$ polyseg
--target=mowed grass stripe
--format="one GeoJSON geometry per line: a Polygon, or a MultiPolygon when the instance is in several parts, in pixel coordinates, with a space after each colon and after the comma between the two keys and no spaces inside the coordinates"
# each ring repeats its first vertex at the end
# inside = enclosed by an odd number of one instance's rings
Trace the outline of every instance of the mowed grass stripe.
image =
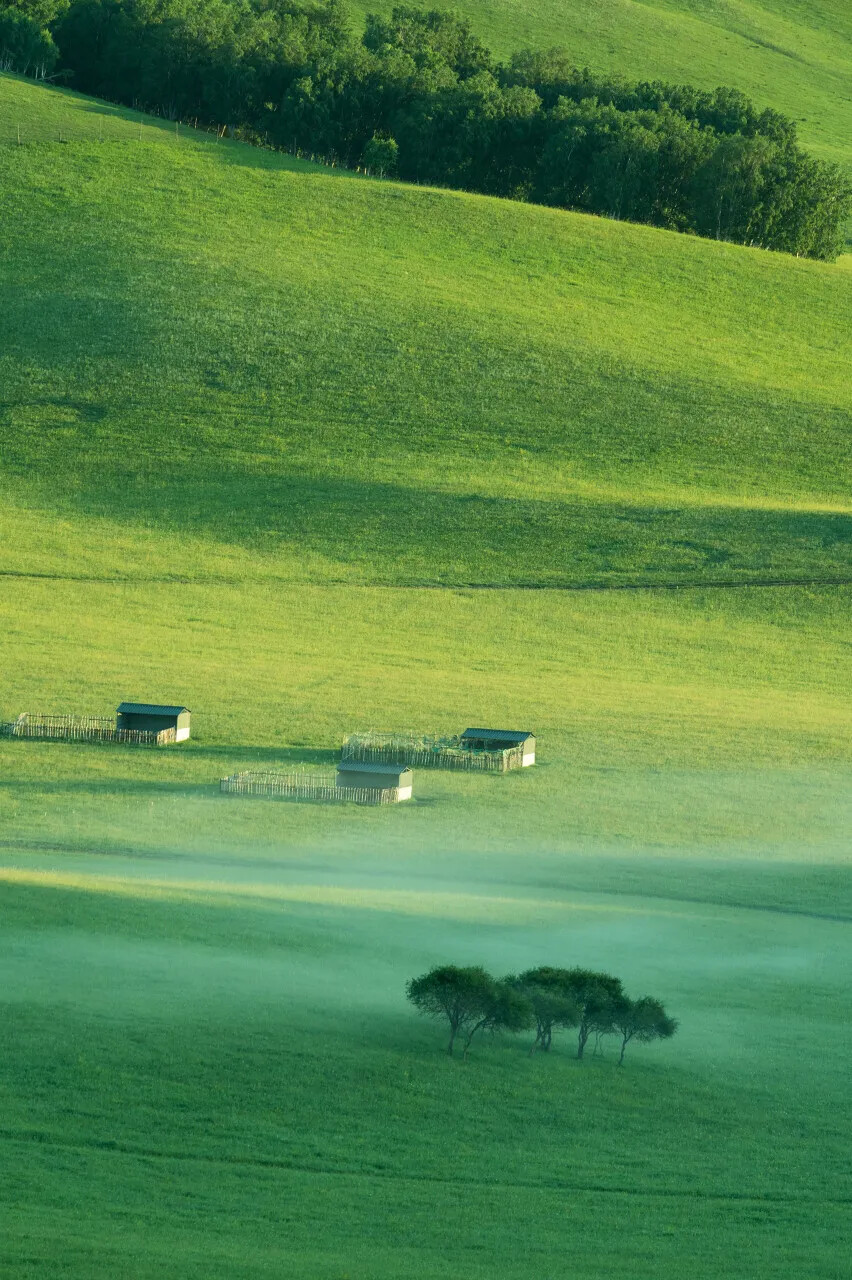
{"type": "MultiPolygon", "coordinates": [[[[712,579],[653,582],[505,582],[501,583],[459,582],[453,585],[458,589],[479,591],[573,591],[582,592],[635,591],[676,591],[762,588],[841,587],[852,585],[852,577],[819,578],[716,580],[712,579]]],[[[167,585],[236,586],[241,581],[237,578],[190,578],[174,576],[158,578],[148,577],[85,577],[68,574],[29,573],[11,570],[0,570],[0,577],[37,581],[74,582],[92,584],[117,585],[130,582],[167,585]]],[[[327,588],[346,586],[368,590],[378,586],[393,590],[446,590],[446,584],[424,582],[384,583],[379,580],[353,584],[341,579],[327,581],[321,585],[327,588]]],[[[293,578],[280,578],[281,583],[292,583],[293,578]]]]}
{"type": "Polygon", "coordinates": [[[624,1186],[550,1178],[534,1180],[440,1176],[433,1174],[404,1174],[343,1167],[329,1168],[268,1157],[220,1156],[200,1152],[168,1150],[110,1142],[64,1140],[47,1132],[17,1130],[0,1128],[0,1141],[85,1152],[92,1151],[118,1157],[169,1162],[232,1166],[284,1171],[309,1176],[401,1183],[435,1184],[448,1188],[518,1189],[548,1191],[568,1191],[573,1194],[651,1199],[681,1199],[728,1203],[761,1204],[802,1204],[844,1206],[852,1204],[852,1197],[784,1195],[779,1193],[751,1194],[745,1192],[708,1189],[695,1190],[656,1187],[624,1186]]]}

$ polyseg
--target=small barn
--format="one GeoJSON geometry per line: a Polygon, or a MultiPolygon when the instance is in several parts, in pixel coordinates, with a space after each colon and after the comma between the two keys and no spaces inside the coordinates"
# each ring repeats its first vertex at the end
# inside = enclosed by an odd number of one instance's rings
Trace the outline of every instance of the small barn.
{"type": "Polygon", "coordinates": [[[376,763],[358,760],[344,759],[337,764],[336,787],[378,790],[397,790],[399,800],[410,799],[412,795],[413,779],[413,770],[405,764],[376,763]]]}
{"type": "Polygon", "coordinates": [[[190,738],[190,710],[182,706],[153,704],[130,702],[122,702],[117,709],[116,720],[116,729],[144,731],[157,733],[167,730],[174,730],[176,743],[190,738]]]}
{"type": "Polygon", "coordinates": [[[510,750],[519,756],[521,767],[535,765],[535,735],[528,731],[520,731],[480,728],[468,728],[460,736],[459,742],[467,749],[473,751],[503,751],[510,750]]]}

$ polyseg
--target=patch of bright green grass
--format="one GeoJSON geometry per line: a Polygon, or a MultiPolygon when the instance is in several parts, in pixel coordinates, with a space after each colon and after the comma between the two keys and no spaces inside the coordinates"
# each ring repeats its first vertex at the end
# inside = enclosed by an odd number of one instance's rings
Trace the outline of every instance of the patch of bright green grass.
{"type": "MultiPolygon", "coordinates": [[[[250,149],[237,141],[182,121],[172,121],[74,92],[56,85],[34,84],[31,79],[4,72],[0,76],[0,144],[30,146],[34,144],[94,142],[157,143],[185,149],[214,147],[217,157],[241,155],[250,149]]],[[[254,166],[288,167],[298,171],[310,171],[315,167],[309,162],[279,153],[250,148],[254,166]]]]}

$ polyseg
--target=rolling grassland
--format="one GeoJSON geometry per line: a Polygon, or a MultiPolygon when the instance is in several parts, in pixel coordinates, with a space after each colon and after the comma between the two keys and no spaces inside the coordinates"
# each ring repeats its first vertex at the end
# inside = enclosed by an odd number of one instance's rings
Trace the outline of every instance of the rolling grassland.
{"type": "Polygon", "coordinates": [[[509,585],[727,581],[845,576],[849,569],[849,276],[836,267],[506,202],[364,181],[242,147],[137,141],[130,121],[126,142],[9,147],[2,151],[3,217],[9,229],[2,356],[4,491],[1,569],[81,575],[509,585]]]}
{"type": "MultiPolygon", "coordinates": [[[[3,1195],[0,1276],[175,1280],[266,1276],[337,1280],[659,1277],[839,1280],[850,1215],[847,992],[850,955],[850,585],[850,559],[848,346],[851,278],[841,269],[538,208],[355,178],[240,146],[179,137],[125,114],[71,96],[89,139],[0,147],[0,637],[0,720],[26,710],[110,713],[122,698],[178,700],[193,708],[193,739],[163,751],[0,740],[0,936],[3,1195]],[[442,1029],[418,1021],[403,999],[405,979],[446,960],[505,972],[547,962],[607,968],[665,1001],[682,1026],[672,1043],[576,1062],[568,1037],[531,1059],[524,1038],[482,1043],[466,1064],[445,1058],[442,1029]],[[240,767],[328,767],[345,732],[364,727],[453,731],[484,720],[537,731],[540,763],[506,778],[418,772],[413,803],[378,811],[219,797],[215,779],[240,767]]],[[[0,121],[27,108],[52,128],[67,96],[0,77],[0,121]]]]}

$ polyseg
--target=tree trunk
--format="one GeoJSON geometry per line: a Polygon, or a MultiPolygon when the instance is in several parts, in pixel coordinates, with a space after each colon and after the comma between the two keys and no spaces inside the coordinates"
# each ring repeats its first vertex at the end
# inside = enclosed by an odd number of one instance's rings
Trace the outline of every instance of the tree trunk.
{"type": "Polygon", "coordinates": [[[449,1056],[453,1056],[454,1048],[454,1043],[458,1028],[451,1024],[450,1037],[447,1049],[447,1053],[449,1056]]]}
{"type": "Polygon", "coordinates": [[[467,1059],[469,1049],[475,1035],[485,1024],[485,1020],[481,1020],[480,1022],[474,1025],[466,1039],[463,1051],[463,1060],[467,1059]]]}
{"type": "Polygon", "coordinates": [[[617,1064],[619,1067],[623,1065],[626,1049],[629,1037],[623,1037],[619,1059],[617,1064]]]}
{"type": "Polygon", "coordinates": [[[587,1041],[590,1033],[590,1029],[581,1024],[579,1029],[577,1058],[582,1059],[587,1041]]]}

